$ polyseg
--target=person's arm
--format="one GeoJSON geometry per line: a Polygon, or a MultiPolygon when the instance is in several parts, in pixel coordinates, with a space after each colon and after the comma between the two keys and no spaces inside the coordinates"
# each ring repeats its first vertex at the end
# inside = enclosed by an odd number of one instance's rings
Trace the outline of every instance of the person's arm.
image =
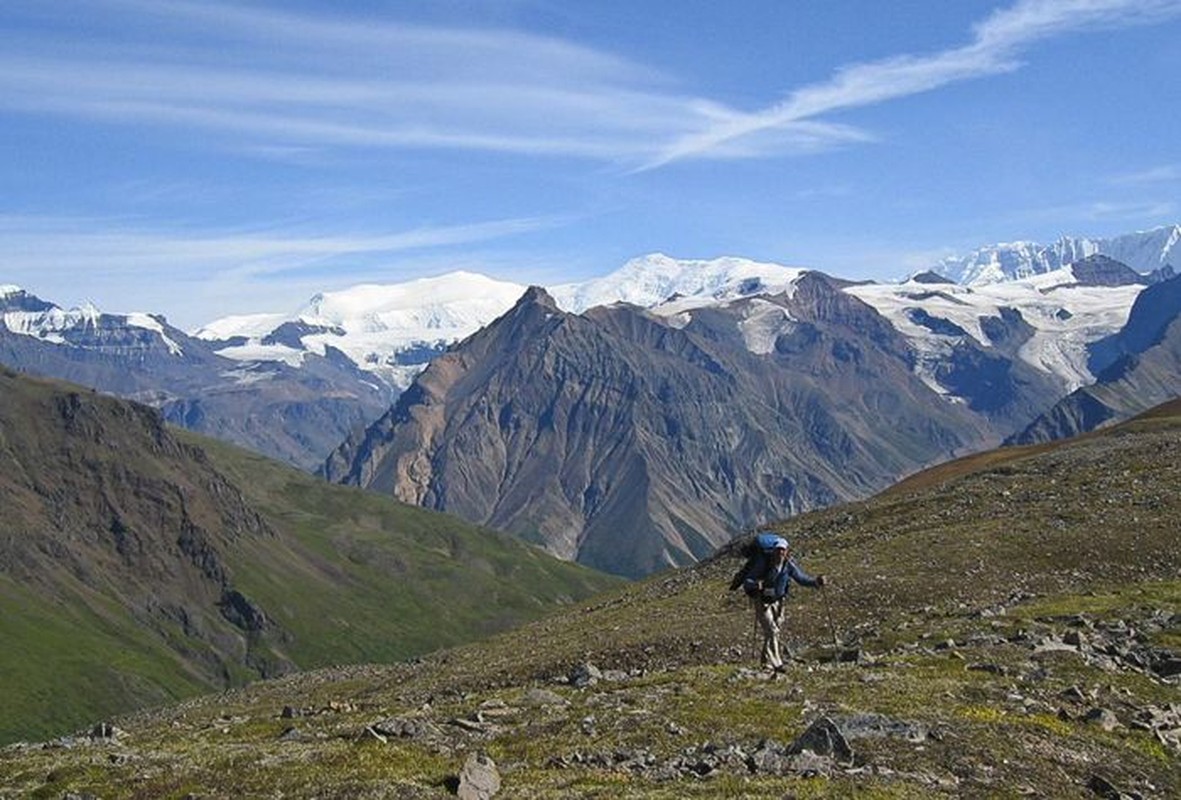
{"type": "Polygon", "coordinates": [[[788,569],[784,572],[789,574],[799,584],[812,588],[818,588],[824,585],[825,580],[823,575],[814,577],[805,572],[793,559],[788,564],[788,569]]]}

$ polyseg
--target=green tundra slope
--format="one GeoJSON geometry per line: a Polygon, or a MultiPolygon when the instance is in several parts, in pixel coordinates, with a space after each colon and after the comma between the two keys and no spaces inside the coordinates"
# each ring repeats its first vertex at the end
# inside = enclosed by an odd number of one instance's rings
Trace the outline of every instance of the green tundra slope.
{"type": "Polygon", "coordinates": [[[618,583],[496,533],[367,493],[327,484],[274,461],[164,426],[154,411],[63,384],[32,380],[0,369],[0,686],[0,743],[61,733],[95,718],[302,669],[355,662],[397,660],[488,635],[618,583]]]}

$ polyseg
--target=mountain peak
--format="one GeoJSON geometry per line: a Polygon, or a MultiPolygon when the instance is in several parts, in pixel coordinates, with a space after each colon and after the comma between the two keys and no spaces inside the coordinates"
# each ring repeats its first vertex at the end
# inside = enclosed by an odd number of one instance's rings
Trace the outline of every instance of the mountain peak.
{"type": "Polygon", "coordinates": [[[557,303],[551,294],[543,287],[536,285],[530,285],[521,297],[516,305],[519,307],[527,305],[540,305],[554,310],[558,310],[557,303]]]}
{"type": "Polygon", "coordinates": [[[578,314],[594,306],[608,305],[620,301],[649,309],[674,297],[694,298],[702,303],[723,302],[756,294],[776,294],[787,291],[804,270],[799,268],[735,257],[721,257],[709,260],[693,259],[676,259],[662,253],[653,253],[629,261],[610,275],[582,283],[557,286],[551,289],[561,308],[578,314]]]}

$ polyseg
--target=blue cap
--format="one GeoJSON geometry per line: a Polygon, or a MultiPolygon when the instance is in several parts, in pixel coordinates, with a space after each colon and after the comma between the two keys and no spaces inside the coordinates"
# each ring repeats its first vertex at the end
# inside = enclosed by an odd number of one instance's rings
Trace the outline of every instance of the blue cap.
{"type": "Polygon", "coordinates": [[[789,541],[785,538],[771,532],[760,532],[757,537],[759,546],[762,550],[789,549],[789,541]]]}

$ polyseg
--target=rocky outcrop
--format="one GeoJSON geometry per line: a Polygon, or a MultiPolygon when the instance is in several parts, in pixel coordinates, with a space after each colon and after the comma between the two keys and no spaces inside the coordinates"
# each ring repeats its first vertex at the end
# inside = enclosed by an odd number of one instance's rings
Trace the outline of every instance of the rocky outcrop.
{"type": "Polygon", "coordinates": [[[1085,286],[1118,286],[1148,284],[1150,280],[1125,264],[1107,256],[1097,253],[1070,264],[1071,270],[1077,282],[1085,286]]]}

